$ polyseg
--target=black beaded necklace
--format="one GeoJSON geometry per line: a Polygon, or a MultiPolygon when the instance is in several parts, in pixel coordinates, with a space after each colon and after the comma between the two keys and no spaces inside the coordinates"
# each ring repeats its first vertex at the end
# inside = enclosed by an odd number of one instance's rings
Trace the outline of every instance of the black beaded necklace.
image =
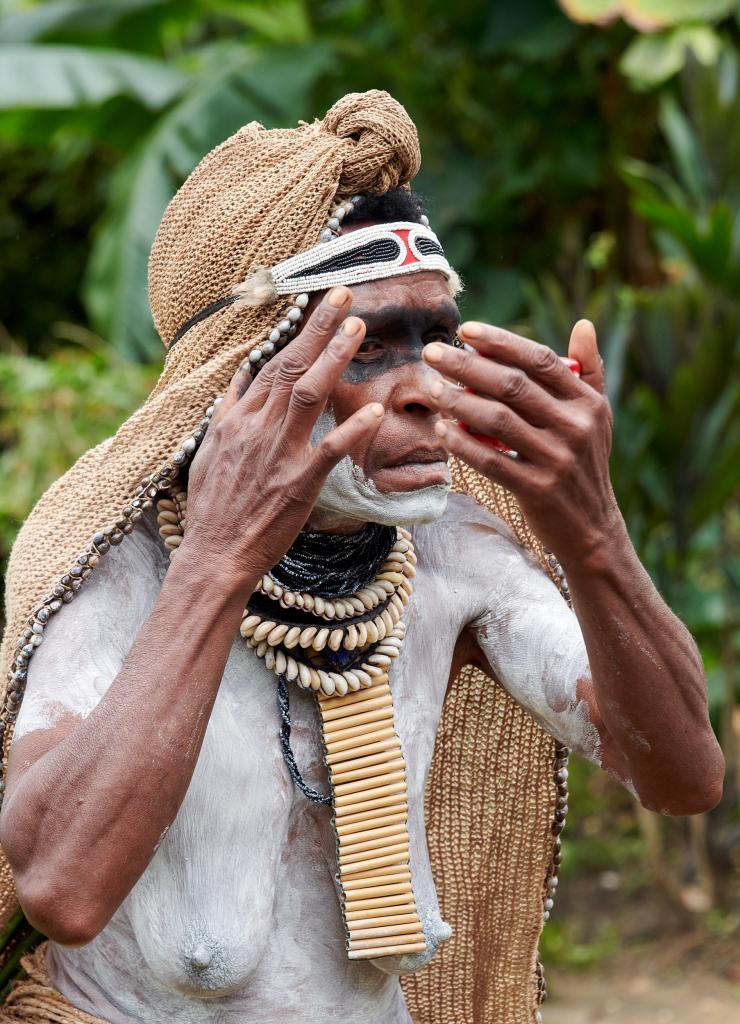
{"type": "Polygon", "coordinates": [[[305,592],[322,597],[342,597],[355,593],[375,577],[387,558],[397,536],[395,528],[368,521],[356,534],[334,534],[303,531],[277,565],[270,570],[269,575],[282,586],[292,591],[305,592]]]}

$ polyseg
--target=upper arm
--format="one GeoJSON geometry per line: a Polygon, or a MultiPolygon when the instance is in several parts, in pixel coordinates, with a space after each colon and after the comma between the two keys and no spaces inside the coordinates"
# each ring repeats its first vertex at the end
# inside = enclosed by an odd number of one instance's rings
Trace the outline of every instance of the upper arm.
{"type": "Polygon", "coordinates": [[[480,595],[477,611],[468,626],[488,666],[504,688],[553,736],[597,763],[602,764],[604,730],[594,697],[586,648],[578,621],[540,565],[520,546],[502,524],[486,536],[479,529],[475,557],[480,595]]]}
{"type": "Polygon", "coordinates": [[[70,604],[63,606],[47,625],[43,641],[29,661],[26,688],[15,728],[8,761],[8,797],[23,774],[45,754],[69,735],[79,723],[89,715],[105,695],[120,670],[140,628],[150,611],[158,589],[158,576],[152,573],[152,554],[144,538],[132,539],[110,553],[70,604]]]}

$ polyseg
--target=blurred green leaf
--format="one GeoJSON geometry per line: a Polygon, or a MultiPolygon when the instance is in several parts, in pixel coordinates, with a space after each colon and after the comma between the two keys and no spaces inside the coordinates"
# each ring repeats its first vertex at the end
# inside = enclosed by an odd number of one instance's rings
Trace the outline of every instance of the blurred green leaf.
{"type": "Polygon", "coordinates": [[[144,398],[153,385],[159,370],[159,366],[146,366],[123,361],[113,348],[102,343],[99,339],[87,338],[86,346],[70,345],[58,348],[51,358],[39,359],[22,354],[0,355],[0,480],[0,562],[7,556],[12,538],[31,507],[53,480],[64,472],[87,448],[110,435],[144,398]]]}
{"type": "Polygon", "coordinates": [[[575,20],[605,24],[617,17],[621,16],[637,29],[647,31],[685,21],[694,21],[718,19],[732,13],[736,6],[736,0],[560,0],[561,7],[575,20]]]}
{"type": "Polygon", "coordinates": [[[272,0],[269,5],[259,0],[218,0],[212,6],[219,11],[230,15],[237,21],[258,32],[265,39],[277,45],[283,45],[291,43],[300,44],[308,42],[311,36],[311,31],[306,3],[302,0],[272,0]]]}
{"type": "Polygon", "coordinates": [[[63,108],[100,104],[114,96],[127,95],[137,100],[150,109],[160,109],[173,100],[187,84],[189,76],[174,67],[152,58],[110,50],[50,44],[38,45],[11,44],[0,46],[0,109],[17,108],[63,108]]]}
{"type": "Polygon", "coordinates": [[[679,177],[688,195],[695,203],[700,204],[706,200],[706,173],[701,156],[699,141],[691,127],[688,119],[675,98],[668,93],[661,97],[659,112],[659,124],[668,142],[679,177]]]}
{"type": "Polygon", "coordinates": [[[683,68],[690,53],[702,64],[714,64],[718,58],[721,46],[720,39],[708,25],[681,25],[665,32],[636,37],[627,48],[620,63],[620,69],[638,88],[645,89],[652,88],[668,80],[683,68]]]}
{"type": "Polygon", "coordinates": [[[292,60],[291,50],[276,49],[266,53],[256,53],[245,48],[226,47],[217,51],[219,70],[198,77],[194,85],[116,170],[106,214],[99,226],[84,285],[85,300],[97,330],[112,341],[128,358],[156,358],[161,346],[153,327],[146,291],[148,254],[158,225],[166,205],[188,173],[208,151],[251,119],[273,123],[278,119],[295,119],[305,111],[302,100],[308,87],[330,60],[326,47],[316,46],[298,63],[292,60]]]}
{"type": "Polygon", "coordinates": [[[51,3],[38,3],[31,7],[6,14],[0,18],[0,42],[4,44],[37,41],[56,32],[63,31],[79,35],[93,33],[113,27],[129,13],[173,2],[171,0],[59,0],[51,3]]]}

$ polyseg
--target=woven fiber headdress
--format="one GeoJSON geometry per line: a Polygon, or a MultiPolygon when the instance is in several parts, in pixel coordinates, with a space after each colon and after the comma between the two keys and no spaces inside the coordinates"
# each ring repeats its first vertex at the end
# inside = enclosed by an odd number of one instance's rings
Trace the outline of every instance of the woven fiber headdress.
{"type": "MultiPolygon", "coordinates": [[[[408,184],[420,167],[417,132],[403,107],[382,91],[346,95],[320,121],[293,129],[266,130],[256,122],[247,125],[204,158],[168,206],[150,256],[150,301],[156,325],[166,348],[180,335],[148,400],[109,439],[88,452],[44,494],[20,532],[11,555],[7,586],[7,628],[0,655],[5,682],[0,727],[4,733],[4,760],[25,685],[26,669],[50,616],[61,614],[111,545],[124,542],[144,510],[172,483],[206,410],[250,352],[268,344],[272,330],[290,337],[297,284],[287,284],[292,272],[329,273],[305,253],[314,250],[337,204],[355,195],[408,184]],[[272,287],[256,304],[229,300],[261,268],[273,268],[272,287]]],[[[443,913],[456,932],[427,969],[403,981],[411,1011],[418,1024],[517,1023],[534,1019],[542,985],[536,955],[548,877],[553,873],[553,813],[557,792],[555,744],[495,682],[467,667],[451,685],[441,722],[427,796],[428,843],[443,913]]],[[[410,252],[417,261],[437,260],[436,267],[455,281],[434,234],[423,225],[381,225],[377,240],[405,245],[396,253],[377,250],[387,270],[399,272],[410,252]]],[[[456,490],[472,495],[505,520],[548,569],[543,551],[524,523],[513,499],[462,465],[452,465],[456,490]]],[[[17,906],[7,865],[0,867],[0,926],[17,906]]],[[[341,240],[325,247],[327,260],[335,251],[341,240]]]]}

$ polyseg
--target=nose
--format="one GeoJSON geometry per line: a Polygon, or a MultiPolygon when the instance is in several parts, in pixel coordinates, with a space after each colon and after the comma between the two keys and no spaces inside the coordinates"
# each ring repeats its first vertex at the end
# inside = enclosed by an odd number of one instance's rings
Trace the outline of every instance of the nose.
{"type": "Polygon", "coordinates": [[[430,400],[429,387],[434,380],[441,379],[440,372],[419,359],[411,361],[405,365],[397,376],[391,397],[391,406],[395,412],[415,415],[424,418],[438,415],[430,400]]]}

